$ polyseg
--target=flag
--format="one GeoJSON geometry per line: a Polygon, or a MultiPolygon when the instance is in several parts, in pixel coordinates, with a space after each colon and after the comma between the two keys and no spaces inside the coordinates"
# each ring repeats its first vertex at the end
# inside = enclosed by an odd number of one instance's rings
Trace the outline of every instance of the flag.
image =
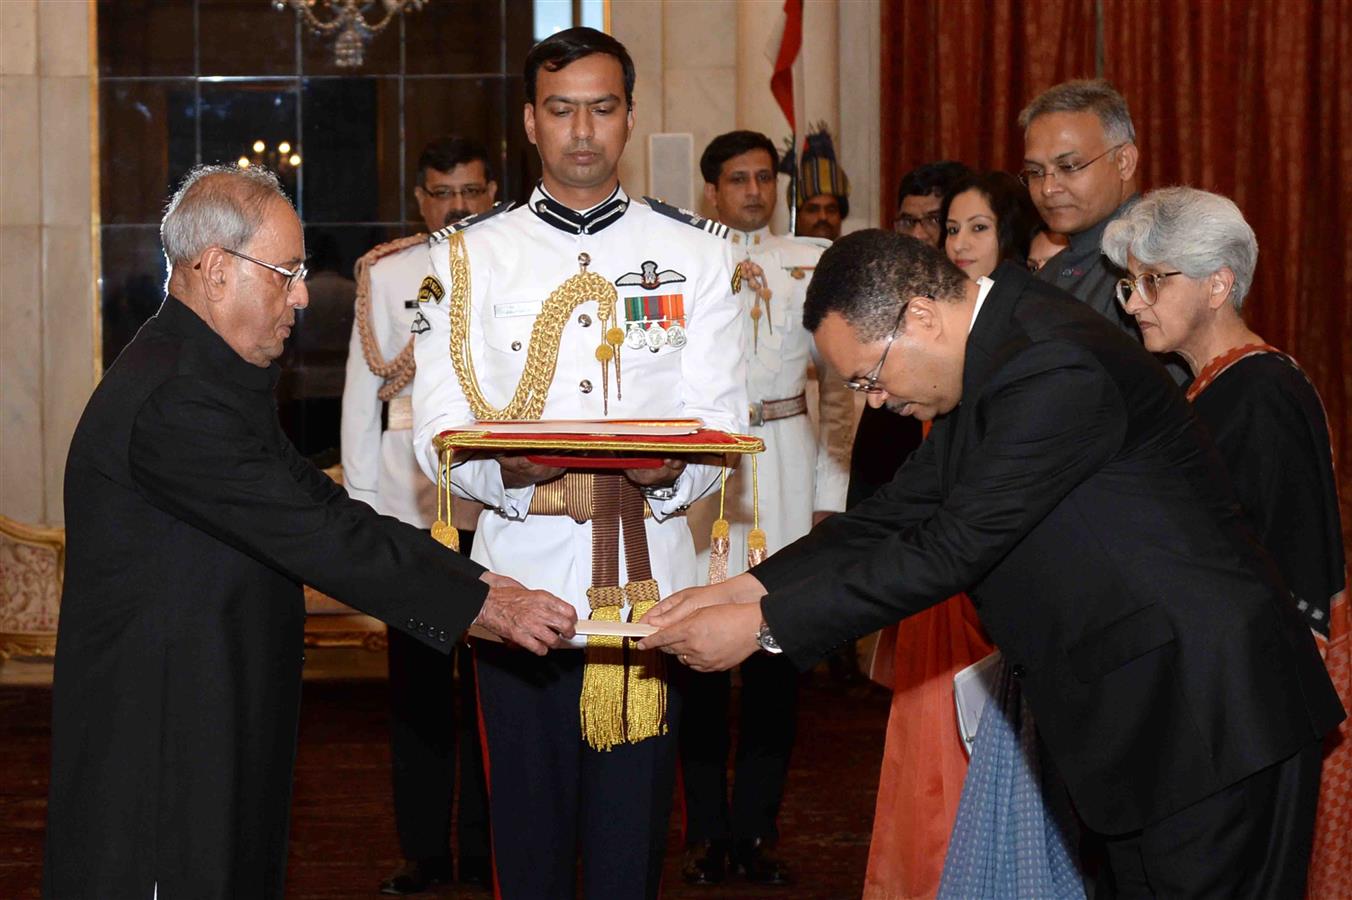
{"type": "Polygon", "coordinates": [[[792,132],[797,132],[794,109],[793,66],[801,51],[803,20],[803,0],[785,0],[778,49],[774,56],[774,69],[770,83],[771,91],[788,121],[792,132]]]}

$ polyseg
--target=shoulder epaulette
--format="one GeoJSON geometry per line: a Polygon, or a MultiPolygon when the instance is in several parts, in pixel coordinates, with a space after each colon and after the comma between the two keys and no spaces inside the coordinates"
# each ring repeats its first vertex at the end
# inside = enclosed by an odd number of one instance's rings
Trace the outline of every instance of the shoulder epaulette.
{"type": "Polygon", "coordinates": [[[643,200],[653,211],[701,230],[720,238],[726,238],[731,230],[728,226],[685,209],[668,204],[654,198],[643,196],[643,200]]]}
{"type": "Polygon", "coordinates": [[[818,248],[825,250],[831,247],[833,242],[828,239],[813,236],[791,235],[785,235],[791,240],[801,244],[818,248]]]}
{"type": "Polygon", "coordinates": [[[467,217],[449,225],[431,234],[427,239],[429,244],[436,244],[444,242],[452,235],[507,211],[515,206],[514,202],[505,201],[497,203],[490,209],[482,213],[467,217]]]}
{"type": "Polygon", "coordinates": [[[413,246],[425,243],[428,235],[422,233],[415,235],[407,236],[377,245],[358,259],[355,269],[356,278],[360,280],[364,272],[381,259],[413,246]]]}

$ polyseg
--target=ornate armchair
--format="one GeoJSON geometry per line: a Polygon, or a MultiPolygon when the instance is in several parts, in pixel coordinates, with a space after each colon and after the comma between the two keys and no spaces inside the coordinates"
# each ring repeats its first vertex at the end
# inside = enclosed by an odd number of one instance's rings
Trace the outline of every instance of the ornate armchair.
{"type": "Polygon", "coordinates": [[[54,656],[64,566],[65,532],[60,528],[40,528],[26,525],[0,515],[0,660],[16,657],[50,657],[54,656]]]}
{"type": "MultiPolygon", "coordinates": [[[[15,657],[51,658],[54,654],[64,571],[65,533],[64,528],[42,528],[26,525],[0,515],[0,660],[15,657]]],[[[306,617],[305,645],[314,648],[345,647],[380,651],[387,647],[386,627],[382,622],[344,605],[311,587],[305,586],[306,617]]],[[[341,484],[341,468],[336,466],[325,472],[341,484]]]]}

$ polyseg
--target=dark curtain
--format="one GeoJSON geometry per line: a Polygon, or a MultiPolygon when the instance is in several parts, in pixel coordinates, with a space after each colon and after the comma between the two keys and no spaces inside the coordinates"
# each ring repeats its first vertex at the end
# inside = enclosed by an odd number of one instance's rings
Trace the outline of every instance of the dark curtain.
{"type": "Polygon", "coordinates": [[[1352,0],[1152,0],[1040,0],[1034,4],[1009,0],[893,0],[884,4],[882,27],[882,178],[884,226],[890,226],[897,183],[904,172],[924,162],[951,157],[978,168],[1018,169],[1023,155],[1017,113],[1036,93],[1063,79],[1103,74],[1123,93],[1131,107],[1141,150],[1140,188],[1184,183],[1225,194],[1236,201],[1257,233],[1261,255],[1245,316],[1260,336],[1294,356],[1309,374],[1325,402],[1338,469],[1345,532],[1352,538],[1352,373],[1347,368],[1352,318],[1352,68],[1339,63],[1352,48],[1352,0]],[[1095,51],[1101,28],[1102,58],[1095,51]]]}
{"type": "Polygon", "coordinates": [[[1094,0],[890,0],[884,3],[882,17],[882,166],[884,227],[890,227],[899,177],[919,164],[944,158],[960,160],[976,168],[1001,168],[1016,172],[1022,161],[1022,134],[1015,120],[1028,99],[1057,81],[1094,73],[1094,0]]]}

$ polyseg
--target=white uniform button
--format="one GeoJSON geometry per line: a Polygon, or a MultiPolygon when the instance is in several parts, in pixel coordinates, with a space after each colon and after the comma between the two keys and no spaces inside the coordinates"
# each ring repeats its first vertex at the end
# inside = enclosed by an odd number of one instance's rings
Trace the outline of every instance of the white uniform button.
{"type": "Polygon", "coordinates": [[[578,322],[584,327],[588,327],[591,325],[592,321],[591,317],[587,314],[583,313],[578,316],[578,322]]]}
{"type": "Polygon", "coordinates": [[[513,351],[520,351],[522,344],[520,341],[513,341],[510,346],[513,351]]]}
{"type": "Polygon", "coordinates": [[[579,387],[581,392],[585,394],[590,393],[593,388],[591,381],[584,378],[580,383],[579,387]]]}

